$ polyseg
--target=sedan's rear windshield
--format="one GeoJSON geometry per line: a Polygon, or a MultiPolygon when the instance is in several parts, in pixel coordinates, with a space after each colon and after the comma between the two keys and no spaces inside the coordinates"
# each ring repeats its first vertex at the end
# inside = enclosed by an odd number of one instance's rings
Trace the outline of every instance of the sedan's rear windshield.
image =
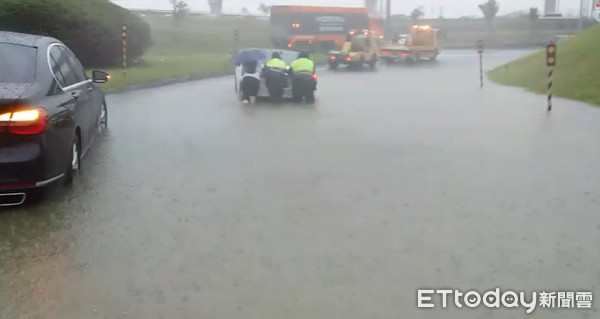
{"type": "Polygon", "coordinates": [[[37,49],[32,47],[4,43],[0,43],[0,83],[33,83],[35,75],[37,49]]]}
{"type": "Polygon", "coordinates": [[[279,52],[281,52],[281,54],[282,60],[288,65],[290,65],[293,61],[297,59],[298,53],[298,52],[288,50],[284,50],[279,52]]]}

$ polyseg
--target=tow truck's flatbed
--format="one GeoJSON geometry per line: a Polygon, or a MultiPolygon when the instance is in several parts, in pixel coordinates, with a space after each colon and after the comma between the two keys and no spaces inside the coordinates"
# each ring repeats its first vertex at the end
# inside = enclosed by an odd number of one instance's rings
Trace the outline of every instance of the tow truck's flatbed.
{"type": "Polygon", "coordinates": [[[405,59],[408,57],[410,49],[404,45],[397,45],[389,44],[382,47],[380,54],[381,60],[385,62],[393,62],[401,59],[405,59]]]}
{"type": "Polygon", "coordinates": [[[381,52],[380,55],[382,60],[386,62],[392,62],[402,60],[411,61],[409,62],[417,61],[422,59],[426,59],[435,60],[439,53],[437,47],[433,46],[417,46],[395,45],[389,45],[381,48],[381,52]]]}

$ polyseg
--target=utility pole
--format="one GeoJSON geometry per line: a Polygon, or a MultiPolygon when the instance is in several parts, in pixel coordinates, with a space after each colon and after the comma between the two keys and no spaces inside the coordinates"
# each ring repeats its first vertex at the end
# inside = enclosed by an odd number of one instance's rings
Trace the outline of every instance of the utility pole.
{"type": "Polygon", "coordinates": [[[584,0],[580,0],[580,6],[579,23],[579,30],[582,30],[583,28],[583,10],[584,0]]]}
{"type": "Polygon", "coordinates": [[[384,35],[385,35],[388,39],[391,34],[391,20],[390,22],[391,14],[391,0],[386,0],[386,18],[384,35]]]}

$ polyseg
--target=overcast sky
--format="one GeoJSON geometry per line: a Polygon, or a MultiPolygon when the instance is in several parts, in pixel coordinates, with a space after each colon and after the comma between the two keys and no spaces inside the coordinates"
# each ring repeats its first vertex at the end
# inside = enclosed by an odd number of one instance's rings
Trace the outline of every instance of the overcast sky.
{"type": "MultiPolygon", "coordinates": [[[[449,17],[456,17],[468,15],[481,15],[477,5],[486,0],[392,0],[392,10],[394,14],[407,14],[415,8],[421,6],[425,7],[426,16],[432,16],[432,5],[435,11],[433,16],[439,17],[440,7],[443,7],[444,16],[449,17]]],[[[268,5],[290,4],[301,5],[329,5],[360,6],[364,4],[364,0],[223,0],[223,7],[225,12],[232,13],[239,13],[243,7],[247,7],[251,12],[257,12],[258,5],[262,2],[268,5]]],[[[543,11],[545,0],[498,0],[500,7],[500,14],[503,14],[520,10],[527,10],[531,7],[538,7],[541,13],[543,11]]],[[[130,8],[165,9],[170,9],[170,0],[112,0],[118,4],[130,8]]],[[[559,0],[560,11],[564,14],[578,14],[580,0],[559,0]]],[[[208,0],[186,0],[193,11],[209,11],[208,0]]],[[[593,0],[583,0],[587,2],[593,0]]]]}

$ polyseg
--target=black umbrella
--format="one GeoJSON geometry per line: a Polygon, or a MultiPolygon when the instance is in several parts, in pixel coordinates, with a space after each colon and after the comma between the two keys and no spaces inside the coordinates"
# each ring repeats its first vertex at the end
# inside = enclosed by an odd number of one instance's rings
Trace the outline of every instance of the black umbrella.
{"type": "Polygon", "coordinates": [[[233,65],[239,65],[243,63],[255,61],[261,61],[267,59],[267,53],[265,50],[257,49],[246,49],[237,51],[231,58],[229,62],[233,65]]]}

